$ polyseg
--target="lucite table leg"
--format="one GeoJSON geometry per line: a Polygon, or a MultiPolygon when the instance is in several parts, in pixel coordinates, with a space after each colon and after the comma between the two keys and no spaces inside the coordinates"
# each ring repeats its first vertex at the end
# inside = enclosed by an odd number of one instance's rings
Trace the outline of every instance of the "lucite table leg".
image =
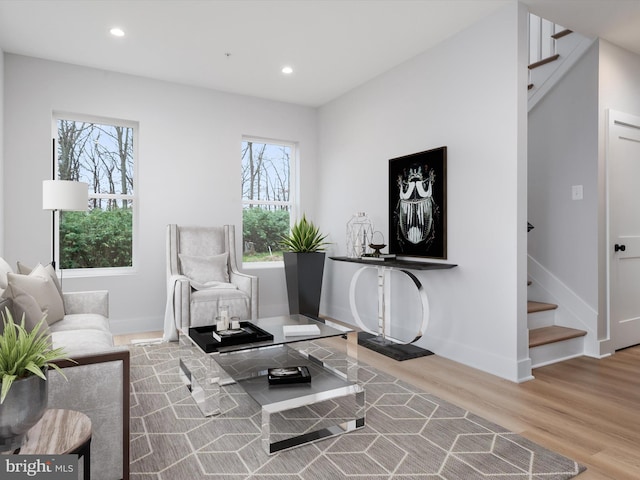
{"type": "Polygon", "coordinates": [[[199,408],[205,416],[217,415],[221,413],[220,404],[221,389],[220,386],[220,368],[215,361],[213,356],[206,354],[193,344],[191,340],[185,335],[179,335],[179,372],[182,379],[186,385],[199,408]]]}

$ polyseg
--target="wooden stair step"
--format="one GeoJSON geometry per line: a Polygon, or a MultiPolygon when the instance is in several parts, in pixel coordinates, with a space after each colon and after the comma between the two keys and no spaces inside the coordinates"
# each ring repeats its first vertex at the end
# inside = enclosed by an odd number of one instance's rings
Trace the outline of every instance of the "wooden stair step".
{"type": "Polygon", "coordinates": [[[559,305],[533,301],[527,301],[527,313],[533,313],[551,310],[557,309],[559,305]]]}
{"type": "Polygon", "coordinates": [[[587,332],[582,330],[558,326],[550,326],[529,330],[529,348],[535,347],[548,344],[585,336],[587,332]]]}
{"type": "Polygon", "coordinates": [[[551,38],[556,40],[572,33],[573,33],[573,31],[569,29],[566,29],[551,35],[551,38]]]}
{"type": "Polygon", "coordinates": [[[528,66],[528,69],[534,69],[541,66],[554,61],[558,59],[560,55],[559,54],[555,54],[555,55],[548,57],[537,62],[533,63],[528,66]]]}

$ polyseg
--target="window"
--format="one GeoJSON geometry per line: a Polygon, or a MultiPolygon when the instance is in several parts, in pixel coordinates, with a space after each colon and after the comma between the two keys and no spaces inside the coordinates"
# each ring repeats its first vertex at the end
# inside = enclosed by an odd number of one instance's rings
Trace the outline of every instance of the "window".
{"type": "Polygon", "coordinates": [[[281,235],[286,234],[289,230],[292,216],[294,212],[293,171],[295,155],[295,144],[280,142],[266,142],[262,140],[246,138],[242,143],[242,191],[243,213],[243,262],[259,262],[282,261],[282,250],[279,244],[281,235]]]}
{"type": "Polygon", "coordinates": [[[109,120],[84,119],[69,115],[55,117],[57,169],[57,179],[87,182],[89,186],[89,203],[87,212],[64,211],[60,213],[58,236],[59,265],[61,269],[92,269],[133,267],[133,261],[135,196],[134,159],[134,138],[138,130],[134,124],[109,120]]]}

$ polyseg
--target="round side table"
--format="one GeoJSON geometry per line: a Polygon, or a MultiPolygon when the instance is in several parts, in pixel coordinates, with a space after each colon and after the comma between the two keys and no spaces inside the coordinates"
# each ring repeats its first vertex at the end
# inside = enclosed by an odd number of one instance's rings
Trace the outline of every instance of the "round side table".
{"type": "Polygon", "coordinates": [[[83,458],[83,466],[84,480],[90,480],[90,445],[92,432],[91,421],[87,415],[73,410],[53,409],[48,409],[39,422],[30,429],[26,436],[27,440],[20,449],[19,454],[43,454],[53,455],[76,454],[83,458]]]}

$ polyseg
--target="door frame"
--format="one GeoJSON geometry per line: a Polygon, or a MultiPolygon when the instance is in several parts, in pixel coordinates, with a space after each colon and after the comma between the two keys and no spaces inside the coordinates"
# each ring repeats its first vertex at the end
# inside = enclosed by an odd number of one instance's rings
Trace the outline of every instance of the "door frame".
{"type": "Polygon", "coordinates": [[[611,109],[606,109],[606,116],[605,145],[605,168],[606,230],[606,308],[607,316],[605,341],[611,345],[610,349],[610,353],[614,353],[616,346],[614,333],[612,328],[613,316],[613,311],[611,288],[611,277],[612,259],[611,250],[613,246],[611,230],[612,207],[611,200],[611,183],[612,155],[611,148],[613,127],[617,124],[627,125],[640,128],[640,116],[634,115],[611,109]]]}

